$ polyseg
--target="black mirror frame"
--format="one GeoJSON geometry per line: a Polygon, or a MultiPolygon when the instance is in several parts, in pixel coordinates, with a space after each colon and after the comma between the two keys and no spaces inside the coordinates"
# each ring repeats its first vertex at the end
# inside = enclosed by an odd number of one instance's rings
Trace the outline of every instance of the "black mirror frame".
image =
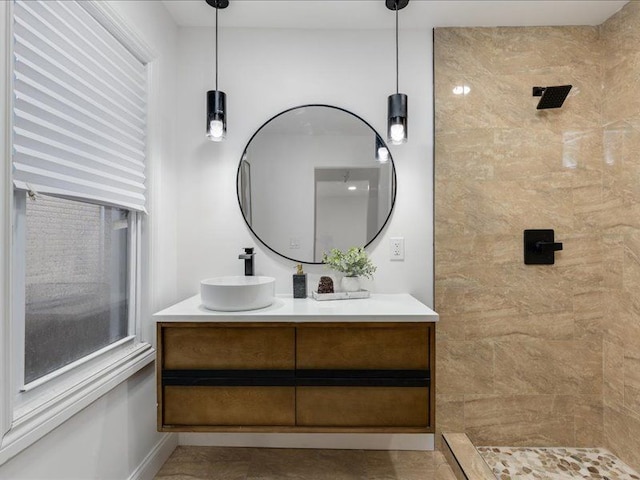
{"type": "Polygon", "coordinates": [[[386,146],[389,151],[389,159],[392,169],[392,178],[393,190],[391,206],[387,215],[383,223],[372,239],[367,242],[363,247],[366,248],[377,239],[388,223],[394,210],[398,186],[395,165],[392,155],[382,136],[368,122],[358,115],[346,109],[326,104],[305,104],[292,107],[278,113],[267,120],[253,133],[242,152],[237,170],[236,179],[236,190],[238,205],[243,219],[254,237],[262,244],[274,253],[288,260],[298,263],[314,265],[322,265],[324,262],[311,262],[290,257],[282,253],[277,251],[262,240],[260,236],[256,233],[247,219],[244,213],[240,196],[240,178],[242,165],[247,149],[256,135],[268,124],[275,119],[287,113],[297,109],[308,107],[326,107],[344,112],[356,118],[368,126],[381,142],[386,146]]]}

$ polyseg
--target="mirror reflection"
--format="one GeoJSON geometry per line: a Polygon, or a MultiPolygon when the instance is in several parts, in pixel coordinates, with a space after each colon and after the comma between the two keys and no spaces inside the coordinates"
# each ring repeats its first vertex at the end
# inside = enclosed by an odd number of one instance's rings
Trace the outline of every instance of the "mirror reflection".
{"type": "Polygon", "coordinates": [[[344,250],[354,246],[365,246],[375,239],[389,219],[395,199],[396,183],[393,162],[386,145],[369,124],[359,117],[340,108],[324,105],[306,105],[285,111],[266,122],[253,136],[244,151],[238,168],[237,190],[240,207],[247,224],[262,243],[276,253],[294,261],[308,263],[321,263],[323,253],[333,248],[344,250]]]}

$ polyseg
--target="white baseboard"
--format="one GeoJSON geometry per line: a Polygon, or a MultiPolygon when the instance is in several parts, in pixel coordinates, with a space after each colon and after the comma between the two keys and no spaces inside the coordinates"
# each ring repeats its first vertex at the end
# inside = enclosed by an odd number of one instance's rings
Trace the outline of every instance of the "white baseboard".
{"type": "Polygon", "coordinates": [[[179,433],[178,445],[245,447],[335,449],[393,450],[412,450],[427,451],[434,450],[434,434],[316,434],[238,433],[179,433]]]}
{"type": "Polygon", "coordinates": [[[128,478],[128,480],[153,480],[155,476],[177,446],[178,444],[178,435],[173,433],[163,434],[163,438],[158,442],[141,463],[128,478]]]}

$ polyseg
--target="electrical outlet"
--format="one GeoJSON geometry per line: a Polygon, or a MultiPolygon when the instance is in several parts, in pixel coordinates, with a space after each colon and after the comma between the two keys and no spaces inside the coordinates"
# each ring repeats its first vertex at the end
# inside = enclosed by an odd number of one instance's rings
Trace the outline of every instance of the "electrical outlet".
{"type": "Polygon", "coordinates": [[[390,260],[403,261],[404,259],[404,237],[391,237],[390,240],[390,260]]]}

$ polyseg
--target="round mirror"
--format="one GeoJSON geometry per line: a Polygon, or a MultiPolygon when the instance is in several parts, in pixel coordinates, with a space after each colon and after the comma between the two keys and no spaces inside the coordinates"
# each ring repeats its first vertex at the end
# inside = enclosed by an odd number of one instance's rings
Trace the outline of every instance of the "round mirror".
{"type": "Polygon", "coordinates": [[[341,108],[325,105],[306,105],[287,110],[268,120],[250,139],[244,151],[238,168],[237,181],[238,200],[245,221],[257,238],[272,251],[290,260],[306,263],[321,263],[323,254],[334,248],[345,250],[353,246],[363,247],[372,242],[387,222],[393,209],[396,193],[396,177],[393,161],[385,143],[370,125],[360,117],[341,108]]]}

